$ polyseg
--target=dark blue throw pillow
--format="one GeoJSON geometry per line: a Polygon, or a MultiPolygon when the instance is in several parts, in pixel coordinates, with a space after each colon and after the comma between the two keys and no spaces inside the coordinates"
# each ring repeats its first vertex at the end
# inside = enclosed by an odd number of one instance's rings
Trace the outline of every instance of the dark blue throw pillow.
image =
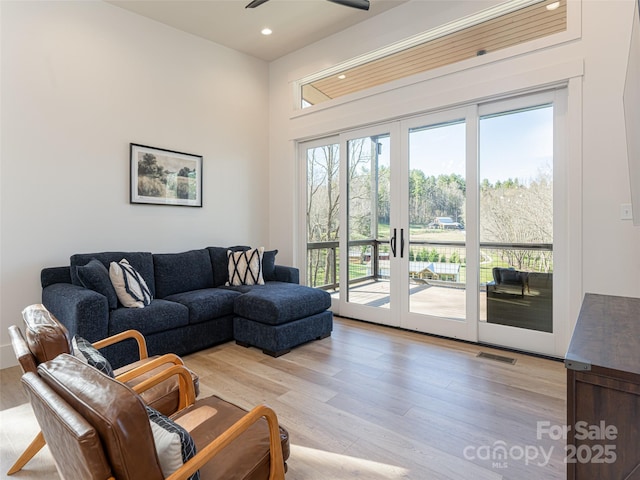
{"type": "Polygon", "coordinates": [[[109,272],[105,266],[98,260],[94,258],[85,265],[76,267],[76,274],[82,286],[86,288],[97,292],[103,295],[107,298],[109,309],[113,309],[117,308],[117,295],[109,276],[109,272]]]}
{"type": "Polygon", "coordinates": [[[276,280],[275,267],[275,259],[278,249],[270,251],[264,251],[263,256],[262,263],[263,277],[265,281],[271,281],[276,280]]]}

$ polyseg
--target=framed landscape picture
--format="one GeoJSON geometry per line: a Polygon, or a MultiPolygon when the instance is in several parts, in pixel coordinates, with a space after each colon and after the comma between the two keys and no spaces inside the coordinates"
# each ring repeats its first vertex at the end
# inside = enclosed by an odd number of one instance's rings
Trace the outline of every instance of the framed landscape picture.
{"type": "Polygon", "coordinates": [[[130,148],[130,203],[169,205],[202,207],[202,156],[157,148],[131,143],[130,148]]]}

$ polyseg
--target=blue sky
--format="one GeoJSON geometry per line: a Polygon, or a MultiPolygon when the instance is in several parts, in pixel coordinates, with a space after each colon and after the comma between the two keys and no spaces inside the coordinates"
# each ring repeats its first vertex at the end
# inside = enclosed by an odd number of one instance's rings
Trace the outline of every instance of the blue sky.
{"type": "MultiPolygon", "coordinates": [[[[551,172],[553,157],[553,109],[549,106],[532,110],[521,111],[506,115],[482,118],[480,122],[480,179],[487,179],[492,183],[516,178],[525,184],[537,177],[540,170],[551,172]]],[[[413,130],[410,139],[410,169],[418,168],[423,170],[426,175],[435,175],[455,173],[465,176],[465,125],[461,123],[444,125],[424,130],[413,130]]]]}

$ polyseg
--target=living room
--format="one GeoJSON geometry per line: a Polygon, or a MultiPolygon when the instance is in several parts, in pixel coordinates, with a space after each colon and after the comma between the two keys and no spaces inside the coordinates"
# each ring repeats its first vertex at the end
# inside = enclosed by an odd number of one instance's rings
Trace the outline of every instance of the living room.
{"type": "Polygon", "coordinates": [[[132,13],[105,2],[0,2],[2,62],[1,215],[0,367],[17,365],[6,330],[19,322],[21,309],[41,299],[40,272],[45,266],[66,265],[72,253],[115,250],[177,252],[214,245],[250,244],[278,250],[278,264],[297,266],[301,264],[298,205],[301,192],[296,142],[390,119],[437,109],[473,98],[488,98],[543,86],[561,77],[574,79],[568,107],[575,129],[571,132],[573,159],[568,174],[572,179],[567,212],[567,315],[564,350],[586,292],[640,298],[640,229],[619,217],[620,205],[630,204],[630,185],[622,98],[634,0],[581,0],[580,37],[564,43],[487,63],[311,112],[293,109],[291,82],[500,2],[429,2],[411,1],[269,63],[132,13]],[[135,143],[203,155],[203,208],[162,207],[129,204],[129,143],[135,143]],[[580,73],[571,70],[575,64],[583,65],[580,73]]]}

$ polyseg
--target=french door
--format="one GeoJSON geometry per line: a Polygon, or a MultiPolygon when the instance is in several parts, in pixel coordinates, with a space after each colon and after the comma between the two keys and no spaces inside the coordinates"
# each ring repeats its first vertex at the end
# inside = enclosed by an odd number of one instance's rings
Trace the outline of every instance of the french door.
{"type": "Polygon", "coordinates": [[[396,200],[399,176],[392,172],[392,164],[396,165],[399,159],[398,144],[398,124],[394,123],[350,132],[340,136],[340,150],[346,152],[346,157],[341,166],[341,178],[346,180],[342,182],[341,197],[345,199],[340,222],[345,226],[340,249],[340,263],[341,267],[339,308],[343,315],[389,325],[400,326],[399,303],[397,278],[399,278],[398,261],[404,247],[399,236],[398,219],[400,210],[396,200]]]}
{"type": "Polygon", "coordinates": [[[306,163],[306,283],[330,290],[334,299],[334,311],[345,316],[444,336],[499,345],[557,356],[554,335],[566,306],[561,299],[566,277],[561,256],[566,252],[566,232],[561,219],[566,219],[565,177],[562,158],[562,135],[565,93],[553,91],[505,101],[477,104],[346,132],[328,139],[300,144],[306,163]]]}

